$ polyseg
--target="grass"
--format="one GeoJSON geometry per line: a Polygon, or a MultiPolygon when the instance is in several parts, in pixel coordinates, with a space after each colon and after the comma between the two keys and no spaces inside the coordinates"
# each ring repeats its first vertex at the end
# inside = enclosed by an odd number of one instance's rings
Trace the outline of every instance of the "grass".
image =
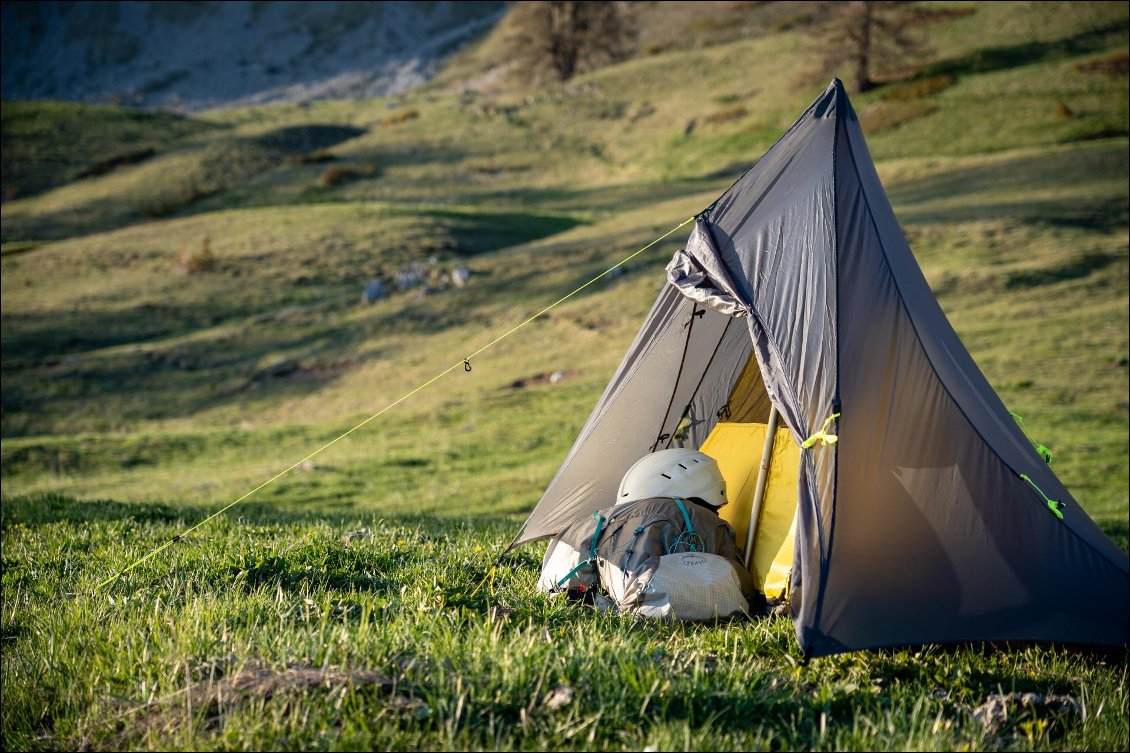
{"type": "Polygon", "coordinates": [[[240,521],[219,521],[205,536],[186,539],[160,563],[144,564],[98,598],[46,604],[59,586],[88,594],[98,578],[178,531],[204,509],[39,497],[7,499],[5,505],[4,639],[29,647],[5,661],[5,686],[35,677],[37,690],[7,698],[2,713],[8,747],[203,748],[225,747],[491,749],[745,749],[896,750],[922,747],[1117,748],[1124,738],[1127,702],[1124,658],[1059,649],[927,648],[856,654],[799,666],[790,622],[782,617],[713,627],[651,625],[587,612],[532,593],[537,559],[530,549],[507,556],[493,573],[490,559],[511,534],[511,522],[468,507],[466,516],[285,512],[269,505],[248,507],[240,521]],[[1016,717],[1000,728],[985,728],[972,715],[986,697],[1001,692],[1065,693],[1092,703],[1085,713],[1016,717]],[[38,720],[55,719],[46,741],[38,720]],[[81,522],[84,535],[76,541],[70,529],[81,522]]]}
{"type": "MultiPolygon", "coordinates": [[[[0,530],[2,554],[0,746],[6,749],[493,749],[1125,750],[1128,746],[1127,654],[1060,646],[929,646],[852,654],[801,664],[791,623],[784,617],[714,626],[649,625],[576,609],[533,592],[542,548],[534,544],[495,560],[549,482],[653,301],[681,232],[474,359],[470,374],[460,360],[712,202],[824,87],[827,79],[780,76],[803,67],[807,6],[731,3],[693,33],[672,39],[664,23],[697,20],[697,6],[662,4],[643,9],[649,52],[566,85],[460,92],[456,85],[492,68],[497,40],[487,36],[429,86],[396,98],[222,110],[150,124],[152,154],[80,179],[66,171],[4,203],[0,263],[0,530]],[[454,371],[104,588],[94,586],[452,366],[454,371]],[[1010,692],[1072,699],[1014,710],[1009,720],[984,726],[976,710],[1010,692]],[[393,292],[368,306],[359,298],[373,278],[393,292]],[[448,282],[456,266],[473,272],[463,288],[448,282]],[[356,172],[317,185],[330,167],[356,172]],[[207,246],[209,262],[184,269],[207,246]]],[[[1127,74],[1115,63],[1128,47],[1124,4],[983,4],[928,27],[932,51],[916,76],[853,99],[898,218],[944,311],[1003,400],[1055,454],[1055,471],[1083,507],[1124,550],[1129,546],[1128,306],[1127,74]]],[[[83,172],[114,153],[135,111],[19,103],[38,115],[34,130],[9,129],[14,103],[4,103],[5,185],[36,185],[36,155],[67,151],[68,170],[83,172]]]]}
{"type": "Polygon", "coordinates": [[[28,102],[4,101],[0,113],[3,197],[5,201],[36,194],[80,178],[108,173],[120,167],[144,161],[156,152],[195,134],[206,133],[215,128],[207,123],[166,113],[140,111],[106,105],[83,105],[65,102],[28,102]]]}

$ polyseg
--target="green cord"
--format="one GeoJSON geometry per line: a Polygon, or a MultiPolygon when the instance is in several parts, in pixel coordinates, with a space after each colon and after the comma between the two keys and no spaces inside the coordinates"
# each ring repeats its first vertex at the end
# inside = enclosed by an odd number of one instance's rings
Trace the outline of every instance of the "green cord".
{"type": "Polygon", "coordinates": [[[822,442],[825,446],[834,444],[838,442],[838,435],[828,433],[828,429],[830,424],[842,414],[837,412],[828,417],[823,424],[821,429],[802,442],[801,447],[805,449],[811,448],[818,441],[822,442]]]}
{"type": "Polygon", "coordinates": [[[1030,477],[1025,474],[1019,474],[1019,477],[1024,480],[1035,489],[1044,501],[1048,509],[1060,520],[1064,520],[1063,509],[1067,506],[1061,501],[1050,499],[1035,483],[1030,477]]]}
{"type": "Polygon", "coordinates": [[[1052,451],[1045,445],[1037,441],[1028,431],[1021,416],[1010,410],[1009,413],[1016,421],[1021,428],[1024,434],[1035,447],[1036,451],[1045,462],[1050,465],[1052,463],[1053,455],[1052,451]]]}

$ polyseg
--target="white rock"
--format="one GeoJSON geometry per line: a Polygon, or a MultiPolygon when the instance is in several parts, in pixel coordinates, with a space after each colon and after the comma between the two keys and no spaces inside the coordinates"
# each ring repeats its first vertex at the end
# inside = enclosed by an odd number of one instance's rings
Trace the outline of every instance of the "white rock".
{"type": "Polygon", "coordinates": [[[363,303],[367,304],[371,304],[384,297],[387,293],[384,284],[379,280],[373,279],[366,287],[363,293],[362,298],[363,303]]]}

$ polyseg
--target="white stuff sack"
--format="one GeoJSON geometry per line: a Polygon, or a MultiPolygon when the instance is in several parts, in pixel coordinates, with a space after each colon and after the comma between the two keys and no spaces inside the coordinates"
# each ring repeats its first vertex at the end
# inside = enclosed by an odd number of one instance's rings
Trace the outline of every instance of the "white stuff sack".
{"type": "Polygon", "coordinates": [[[546,551],[537,588],[540,593],[551,593],[575,588],[584,582],[585,568],[580,571],[575,570],[581,562],[581,553],[572,546],[558,537],[551,542],[546,551]]]}
{"type": "Polygon", "coordinates": [[[620,611],[651,619],[671,619],[702,622],[747,615],[748,604],[741,591],[739,579],[733,565],[725,558],[711,553],[683,552],[652,558],[636,571],[626,571],[605,559],[597,560],[601,583],[620,611]]]}

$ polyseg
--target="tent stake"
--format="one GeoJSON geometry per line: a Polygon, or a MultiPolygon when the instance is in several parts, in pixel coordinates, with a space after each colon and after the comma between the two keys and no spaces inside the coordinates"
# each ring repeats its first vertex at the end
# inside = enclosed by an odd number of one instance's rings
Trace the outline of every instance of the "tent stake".
{"type": "Polygon", "coordinates": [[[777,408],[771,405],[767,425],[766,436],[752,503],[744,553],[744,562],[746,569],[750,570],[753,546],[763,503],[763,499],[771,462],[778,416],[777,408]]]}

